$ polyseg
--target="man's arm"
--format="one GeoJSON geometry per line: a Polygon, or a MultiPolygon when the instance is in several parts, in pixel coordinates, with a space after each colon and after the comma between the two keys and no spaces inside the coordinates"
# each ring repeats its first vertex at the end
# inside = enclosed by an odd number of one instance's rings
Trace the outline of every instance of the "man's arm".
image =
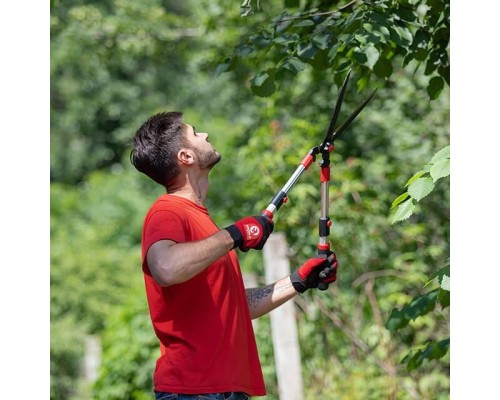
{"type": "Polygon", "coordinates": [[[198,274],[233,248],[238,247],[244,251],[251,249],[261,250],[273,229],[273,222],[263,215],[253,217],[246,217],[204,239],[192,242],[180,243],[170,240],[161,240],[153,244],[148,250],[146,257],[149,269],[155,281],[162,286],[169,286],[185,282],[198,274]]]}
{"type": "Polygon", "coordinates": [[[290,275],[262,288],[256,288],[246,289],[246,293],[251,317],[253,319],[257,318],[271,311],[292,298],[299,293],[304,293],[307,289],[317,288],[326,289],[330,283],[335,282],[338,265],[335,253],[331,252],[327,256],[319,257],[315,257],[308,260],[297,270],[290,275]]]}
{"type": "Polygon", "coordinates": [[[147,253],[147,261],[149,269],[155,281],[162,286],[169,286],[187,281],[201,272],[210,265],[231,250],[234,245],[234,241],[228,231],[223,229],[210,236],[205,239],[198,241],[186,243],[179,243],[169,240],[161,240],[153,244],[149,249],[147,253]]]}
{"type": "Polygon", "coordinates": [[[253,319],[257,318],[271,311],[284,303],[294,297],[297,293],[293,286],[289,275],[288,277],[283,278],[272,284],[259,288],[250,288],[246,289],[246,293],[251,317],[253,319]]]}
{"type": "Polygon", "coordinates": [[[184,282],[199,274],[203,270],[236,247],[246,251],[252,249],[261,250],[273,230],[273,222],[266,217],[265,216],[246,217],[204,239],[192,242],[178,243],[171,240],[161,240],[151,245],[146,256],[149,269],[155,281],[161,286],[169,286],[184,282]]]}

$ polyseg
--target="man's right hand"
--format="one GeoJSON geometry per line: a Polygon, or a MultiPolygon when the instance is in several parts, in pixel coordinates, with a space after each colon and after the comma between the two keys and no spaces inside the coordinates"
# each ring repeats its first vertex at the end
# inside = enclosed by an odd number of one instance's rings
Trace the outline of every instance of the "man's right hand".
{"type": "Polygon", "coordinates": [[[246,252],[250,249],[262,250],[263,247],[274,228],[274,222],[265,216],[260,215],[258,216],[246,217],[225,228],[230,234],[234,241],[234,245],[233,248],[239,247],[241,251],[246,252]]]}

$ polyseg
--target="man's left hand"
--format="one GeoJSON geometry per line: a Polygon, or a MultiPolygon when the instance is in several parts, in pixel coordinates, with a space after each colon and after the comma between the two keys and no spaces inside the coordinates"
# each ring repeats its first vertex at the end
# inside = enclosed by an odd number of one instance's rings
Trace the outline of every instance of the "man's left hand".
{"type": "Polygon", "coordinates": [[[336,275],[338,266],[338,262],[335,253],[331,252],[327,255],[314,257],[306,261],[298,270],[291,274],[291,280],[294,287],[297,292],[302,293],[311,288],[317,288],[321,290],[326,290],[329,284],[336,281],[336,275]]]}

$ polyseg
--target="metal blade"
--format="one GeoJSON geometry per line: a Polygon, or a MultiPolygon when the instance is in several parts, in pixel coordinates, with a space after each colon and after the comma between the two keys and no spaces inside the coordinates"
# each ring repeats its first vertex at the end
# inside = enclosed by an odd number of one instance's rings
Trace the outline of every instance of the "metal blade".
{"type": "Polygon", "coordinates": [[[332,142],[338,138],[342,133],[352,122],[374,96],[376,92],[379,89],[375,89],[360,105],[356,108],[342,125],[336,129],[332,137],[332,142]]]}
{"type": "Polygon", "coordinates": [[[331,142],[333,135],[335,131],[335,127],[341,108],[343,101],[344,96],[346,89],[351,73],[351,68],[347,74],[342,85],[334,110],[333,115],[324,140],[321,148],[324,148],[327,142],[331,142]]]}

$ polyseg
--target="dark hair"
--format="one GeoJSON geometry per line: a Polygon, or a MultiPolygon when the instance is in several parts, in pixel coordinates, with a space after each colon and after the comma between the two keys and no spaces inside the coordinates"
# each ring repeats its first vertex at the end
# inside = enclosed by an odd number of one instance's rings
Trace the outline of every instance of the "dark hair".
{"type": "Polygon", "coordinates": [[[130,154],[130,160],[136,169],[167,188],[172,179],[176,177],[179,172],[176,155],[181,148],[186,144],[184,134],[185,130],[185,126],[182,121],[183,113],[179,112],[163,112],[150,117],[137,131],[133,139],[133,148],[130,154]]]}

